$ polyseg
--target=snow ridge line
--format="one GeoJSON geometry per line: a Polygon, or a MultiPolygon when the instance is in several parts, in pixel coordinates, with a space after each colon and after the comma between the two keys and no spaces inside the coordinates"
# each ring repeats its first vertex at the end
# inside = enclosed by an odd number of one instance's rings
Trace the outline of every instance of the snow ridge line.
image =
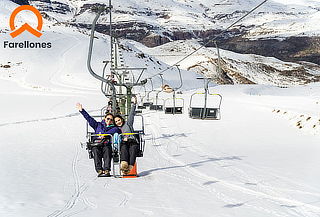
{"type": "Polygon", "coordinates": [[[72,117],[80,115],[79,113],[72,113],[67,115],[61,116],[60,116],[49,118],[34,119],[32,120],[20,121],[8,123],[0,124],[0,127],[11,125],[20,124],[36,122],[43,121],[50,121],[60,119],[72,117]]]}
{"type": "MultiPolygon", "coordinates": [[[[66,115],[58,116],[50,118],[32,119],[34,120],[19,121],[15,122],[7,123],[0,124],[0,127],[11,125],[19,124],[30,123],[44,121],[49,121],[61,119],[73,117],[78,116],[81,114],[78,112],[75,113],[71,113],[66,115]]],[[[90,110],[87,112],[94,112],[99,111],[101,110],[90,110]]]]}

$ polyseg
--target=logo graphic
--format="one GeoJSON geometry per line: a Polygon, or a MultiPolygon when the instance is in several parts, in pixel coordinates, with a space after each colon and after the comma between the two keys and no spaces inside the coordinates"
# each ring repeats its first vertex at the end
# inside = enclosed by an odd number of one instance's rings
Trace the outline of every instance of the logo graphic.
{"type": "Polygon", "coordinates": [[[9,34],[13,37],[11,38],[14,38],[22,33],[22,32],[27,31],[34,35],[34,36],[39,37],[42,35],[41,30],[43,25],[43,21],[42,17],[40,13],[35,7],[28,5],[22,5],[14,10],[10,17],[10,27],[13,32],[9,34]],[[32,12],[37,16],[38,24],[37,28],[35,29],[28,24],[26,23],[17,29],[15,27],[15,19],[18,13],[19,13],[24,10],[27,10],[32,12]]]}

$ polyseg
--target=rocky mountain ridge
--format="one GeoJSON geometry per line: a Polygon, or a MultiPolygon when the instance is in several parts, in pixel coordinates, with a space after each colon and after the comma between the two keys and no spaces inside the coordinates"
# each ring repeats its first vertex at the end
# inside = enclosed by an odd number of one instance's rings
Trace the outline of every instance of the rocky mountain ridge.
{"type": "MultiPolygon", "coordinates": [[[[189,0],[181,1],[155,1],[143,0],[129,1],[119,0],[113,2],[113,20],[114,34],[121,37],[137,41],[151,47],[162,45],[170,41],[192,39],[196,39],[201,43],[206,43],[219,34],[229,25],[244,15],[252,8],[262,2],[255,0],[233,0],[217,1],[201,0],[193,1],[189,0]]],[[[296,0],[291,3],[284,3],[278,0],[269,0],[264,5],[243,21],[232,28],[216,40],[221,48],[240,53],[251,53],[266,56],[273,56],[286,61],[307,61],[320,64],[320,55],[319,51],[320,45],[320,28],[313,25],[320,16],[320,1],[305,0],[300,2],[296,0]]],[[[47,15],[58,22],[67,23],[80,28],[89,28],[95,15],[94,9],[104,4],[108,4],[108,0],[28,0],[13,0],[19,4],[30,3],[47,15]]],[[[100,21],[97,30],[102,33],[108,34],[109,19],[108,15],[103,15],[100,21]]],[[[212,42],[207,45],[212,47],[212,42]]]]}

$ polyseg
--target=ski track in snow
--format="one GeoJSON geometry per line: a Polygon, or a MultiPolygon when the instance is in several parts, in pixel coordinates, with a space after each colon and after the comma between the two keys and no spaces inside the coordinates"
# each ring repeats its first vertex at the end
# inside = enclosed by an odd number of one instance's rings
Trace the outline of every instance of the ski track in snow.
{"type": "MultiPolygon", "coordinates": [[[[259,187],[255,190],[246,188],[237,184],[229,183],[225,181],[205,174],[187,164],[176,159],[169,155],[167,151],[169,143],[167,140],[166,144],[157,144],[156,139],[161,137],[160,132],[162,121],[159,119],[153,122],[153,124],[149,129],[152,135],[152,142],[156,148],[157,152],[165,159],[173,165],[172,167],[178,167],[188,171],[184,174],[192,174],[200,178],[206,182],[211,182],[220,184],[224,187],[239,191],[244,194],[255,196],[262,200],[270,202],[287,209],[280,213],[250,204],[250,201],[243,203],[220,192],[216,189],[212,187],[205,187],[204,190],[208,190],[214,194],[223,201],[230,205],[228,207],[246,206],[278,216],[307,216],[305,217],[319,216],[320,208],[306,203],[301,202],[289,197],[288,195],[283,196],[278,188],[267,186],[266,188],[262,185],[256,185],[259,187]]],[[[257,183],[255,177],[250,176],[244,171],[238,168],[232,170],[232,174],[241,180],[246,180],[246,183],[257,183]]],[[[174,144],[178,148],[181,144],[179,140],[175,140],[169,137],[166,137],[170,141],[170,145],[174,144]]],[[[182,179],[190,184],[190,182],[194,182],[191,177],[182,177],[176,174],[174,176],[178,176],[180,180],[182,179]]],[[[196,181],[192,186],[200,185],[196,181]]],[[[310,192],[303,192],[307,194],[313,194],[310,192]]],[[[191,139],[193,144],[196,140],[191,139]]],[[[190,139],[188,136],[188,141],[190,144],[190,139]]],[[[228,167],[224,167],[228,170],[230,170],[228,167]]],[[[262,171],[255,168],[255,170],[262,171]]],[[[173,173],[167,173],[173,175],[173,173]]],[[[203,186],[197,186],[201,188],[203,186]]]]}
{"type": "Polygon", "coordinates": [[[69,200],[68,200],[63,208],[52,213],[47,216],[50,217],[56,217],[60,216],[64,214],[64,216],[70,216],[75,215],[88,209],[89,208],[94,208],[97,206],[96,205],[92,203],[84,196],[83,195],[88,189],[91,182],[97,181],[97,177],[88,182],[84,183],[81,186],[80,181],[81,181],[78,174],[77,169],[77,162],[79,161],[79,157],[80,149],[79,145],[76,145],[76,153],[72,162],[72,170],[74,181],[74,192],[71,196],[69,200]],[[74,208],[77,203],[80,199],[86,206],[83,210],[77,210],[76,212],[65,215],[67,211],[69,211],[74,208]]]}
{"type": "MultiPolygon", "coordinates": [[[[69,200],[68,200],[63,208],[54,212],[53,213],[48,215],[48,217],[57,217],[63,215],[67,217],[73,216],[85,211],[90,208],[96,208],[96,205],[89,201],[89,199],[83,194],[88,190],[90,183],[90,182],[94,182],[98,178],[96,177],[88,182],[86,182],[81,185],[81,181],[77,170],[79,159],[80,154],[80,150],[81,150],[79,145],[75,144],[75,155],[72,162],[72,168],[74,191],[69,200]],[[83,209],[74,211],[74,212],[67,214],[66,213],[74,208],[79,200],[81,200],[85,206],[83,209]]],[[[74,116],[79,115],[79,111],[78,113],[75,113],[64,116],[62,118],[70,117],[74,116]]],[[[64,99],[62,102],[57,104],[50,108],[50,111],[53,115],[53,108],[59,105],[65,101],[64,99]]],[[[65,125],[61,125],[68,134],[69,130],[65,125]]],[[[59,118],[54,118],[57,119],[59,118]]]]}

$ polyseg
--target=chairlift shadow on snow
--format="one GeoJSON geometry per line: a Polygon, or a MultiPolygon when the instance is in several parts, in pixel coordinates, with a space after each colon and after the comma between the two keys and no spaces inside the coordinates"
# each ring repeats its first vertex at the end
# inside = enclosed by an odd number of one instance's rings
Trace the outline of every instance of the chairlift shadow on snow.
{"type": "Polygon", "coordinates": [[[297,208],[297,206],[295,205],[280,205],[281,207],[290,208],[297,208]]]}
{"type": "Polygon", "coordinates": [[[209,185],[217,183],[219,181],[208,181],[204,183],[202,184],[204,185],[209,185]]]}
{"type": "Polygon", "coordinates": [[[182,155],[180,154],[174,154],[176,155],[172,155],[172,157],[178,157],[182,155]]]}
{"type": "Polygon", "coordinates": [[[196,167],[198,167],[205,163],[216,161],[235,160],[242,160],[240,156],[229,156],[231,157],[213,158],[209,158],[205,160],[200,161],[179,166],[180,165],[174,166],[164,167],[160,168],[156,168],[144,171],[140,173],[139,174],[140,177],[147,176],[151,174],[151,173],[156,171],[167,170],[179,168],[196,167]]]}
{"type": "MultiPolygon", "coordinates": [[[[293,209],[305,206],[306,205],[289,205],[283,204],[279,206],[283,207],[293,209]]],[[[316,204],[320,202],[320,200],[316,200],[316,201],[305,203],[306,204],[311,205],[312,204],[316,204]]]]}
{"type": "Polygon", "coordinates": [[[175,137],[181,138],[179,137],[189,137],[184,133],[180,133],[178,134],[161,134],[161,136],[154,139],[170,138],[175,137]]]}
{"type": "Polygon", "coordinates": [[[207,159],[211,159],[213,161],[228,160],[242,160],[242,158],[238,156],[229,156],[231,157],[227,157],[217,158],[210,157],[207,159]]]}
{"type": "Polygon", "coordinates": [[[251,186],[257,186],[258,184],[259,183],[254,183],[248,182],[243,184],[251,186]]]}
{"type": "Polygon", "coordinates": [[[235,204],[228,204],[223,207],[227,208],[234,208],[239,207],[245,205],[245,203],[239,203],[235,204]]]}

